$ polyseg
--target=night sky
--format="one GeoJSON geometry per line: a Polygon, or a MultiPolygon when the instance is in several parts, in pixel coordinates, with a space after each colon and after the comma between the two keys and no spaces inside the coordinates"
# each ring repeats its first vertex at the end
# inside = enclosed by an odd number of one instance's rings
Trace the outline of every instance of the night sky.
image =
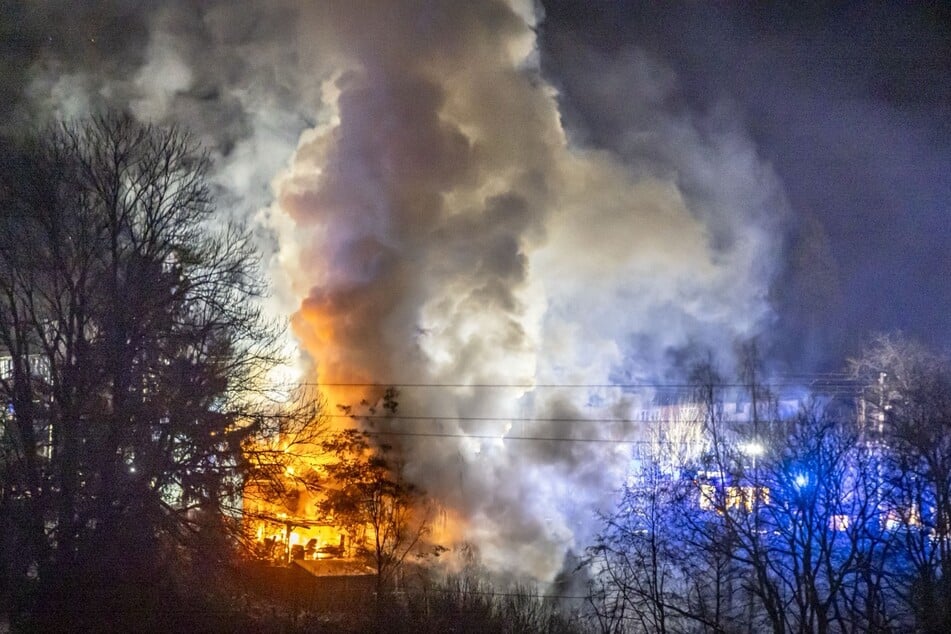
{"type": "MultiPolygon", "coordinates": [[[[789,205],[777,271],[769,295],[776,314],[764,329],[776,355],[796,372],[837,368],[869,332],[898,330],[944,350],[951,342],[951,221],[951,13],[942,2],[891,3],[757,7],[710,3],[546,2],[538,30],[541,72],[557,90],[561,119],[573,144],[610,150],[635,170],[679,172],[680,184],[689,191],[692,177],[670,153],[631,141],[641,131],[687,119],[704,135],[729,126],[748,136],[758,156],[774,171],[789,205]],[[644,90],[646,72],[664,88],[644,90]]],[[[214,152],[227,156],[260,126],[262,100],[273,102],[272,150],[246,177],[256,186],[237,193],[251,208],[268,202],[267,182],[284,161],[298,134],[317,118],[313,89],[297,82],[306,37],[295,25],[296,3],[246,3],[243,11],[229,11],[224,3],[207,3],[202,11],[183,1],[149,9],[140,2],[4,2],[0,6],[0,45],[4,57],[0,113],[7,131],[57,115],[73,116],[109,106],[133,110],[145,118],[180,121],[205,133],[214,152]],[[184,85],[156,90],[142,69],[168,78],[181,68],[149,65],[151,49],[164,31],[181,45],[179,60],[191,77],[184,85]],[[175,100],[155,107],[143,105],[149,100],[175,100]],[[261,93],[252,100],[236,94],[241,91],[261,93]]]]}
{"type": "Polygon", "coordinates": [[[736,342],[757,337],[776,376],[838,370],[872,332],[900,330],[942,351],[951,345],[951,14],[938,3],[879,7],[735,9],[724,3],[624,3],[590,2],[354,0],[142,3],[136,0],[89,3],[0,1],[0,132],[9,136],[57,120],[118,109],[146,121],[192,129],[211,154],[221,220],[243,220],[257,232],[274,292],[269,309],[288,321],[308,380],[431,386],[401,393],[401,410],[443,434],[401,443],[409,474],[464,522],[488,565],[551,579],[568,551],[590,543],[593,515],[623,480],[630,456],[624,446],[598,443],[630,432],[623,424],[584,427],[597,443],[506,442],[506,434],[560,439],[582,432],[565,421],[630,418],[653,394],[612,386],[682,379],[691,360],[713,359],[729,374],[736,342]]]}
{"type": "Polygon", "coordinates": [[[542,66],[559,90],[566,125],[577,143],[609,148],[625,160],[637,164],[637,151],[625,146],[625,137],[651,119],[657,106],[681,116],[716,122],[723,110],[745,130],[780,179],[792,212],[783,249],[783,270],[775,280],[772,295],[778,318],[774,341],[785,360],[798,370],[836,369],[844,356],[854,352],[868,332],[900,330],[943,351],[951,344],[951,114],[951,11],[942,3],[843,3],[832,9],[825,3],[736,8],[732,3],[690,3],[688,8],[652,3],[545,2],[546,18],[541,30],[542,66]],[[638,92],[639,72],[629,61],[640,56],[650,59],[673,83],[661,103],[644,103],[638,92]]]}

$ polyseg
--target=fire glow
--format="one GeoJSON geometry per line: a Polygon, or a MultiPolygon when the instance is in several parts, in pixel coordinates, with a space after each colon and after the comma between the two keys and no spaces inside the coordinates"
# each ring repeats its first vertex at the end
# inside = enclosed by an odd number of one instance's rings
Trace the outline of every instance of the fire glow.
{"type": "MultiPolygon", "coordinates": [[[[276,201],[268,214],[278,238],[284,286],[300,299],[292,327],[313,365],[307,379],[323,384],[330,408],[373,397],[340,384],[415,384],[401,393],[400,412],[416,424],[377,421],[400,450],[409,476],[439,502],[453,520],[449,533],[477,546],[488,566],[548,580],[559,570],[566,551],[583,548],[593,529],[593,513],[624,480],[628,457],[597,444],[508,443],[498,420],[517,419],[520,435],[563,436],[571,432],[552,419],[597,418],[625,413],[639,401],[615,389],[609,396],[584,390],[532,389],[534,385],[600,384],[654,374],[667,364],[666,352],[699,341],[725,351],[736,338],[749,335],[768,317],[769,254],[777,248],[771,225],[784,207],[773,178],[741,134],[708,140],[681,121],[669,141],[683,166],[676,178],[653,169],[636,172],[609,154],[571,145],[561,125],[556,91],[542,78],[534,45],[535,17],[522,3],[445,3],[425,11],[411,3],[393,2],[383,11],[369,11],[358,3],[331,3],[312,17],[340,27],[321,31],[339,66],[322,86],[316,126],[303,134],[289,167],[275,179],[276,201]],[[695,180],[690,197],[679,188],[684,180],[695,180]]],[[[592,425],[592,434],[607,439],[615,431],[592,425]]],[[[673,134],[661,121],[655,135],[673,134]]]]}

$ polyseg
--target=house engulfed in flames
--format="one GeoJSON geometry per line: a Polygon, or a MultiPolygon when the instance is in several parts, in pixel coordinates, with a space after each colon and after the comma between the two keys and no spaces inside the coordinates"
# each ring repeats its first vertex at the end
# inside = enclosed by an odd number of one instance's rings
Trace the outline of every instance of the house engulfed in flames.
{"type": "Polygon", "coordinates": [[[253,548],[258,556],[275,563],[332,558],[352,558],[356,552],[356,545],[364,539],[365,535],[337,526],[331,518],[322,515],[319,508],[320,496],[300,485],[295,488],[293,478],[289,477],[285,482],[276,485],[273,481],[254,480],[247,483],[244,488],[244,513],[246,534],[253,542],[253,548]]]}
{"type": "Polygon", "coordinates": [[[255,475],[244,482],[242,511],[245,538],[250,541],[252,549],[258,558],[278,564],[307,560],[353,558],[366,538],[366,528],[343,527],[321,508],[322,498],[318,484],[322,477],[324,459],[318,446],[311,443],[290,443],[285,439],[274,442],[274,446],[253,448],[259,463],[253,471],[255,475]]]}

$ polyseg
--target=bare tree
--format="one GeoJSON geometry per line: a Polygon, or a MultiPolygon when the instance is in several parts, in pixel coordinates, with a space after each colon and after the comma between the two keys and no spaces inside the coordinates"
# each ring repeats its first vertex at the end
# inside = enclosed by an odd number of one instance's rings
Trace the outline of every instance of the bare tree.
{"type": "MultiPolygon", "coordinates": [[[[696,393],[705,438],[701,453],[674,470],[662,467],[675,452],[666,451],[626,487],[615,512],[607,517],[597,545],[590,551],[592,576],[590,603],[594,622],[603,632],[662,631],[883,632],[909,626],[896,604],[895,571],[904,549],[898,532],[883,529],[880,506],[895,487],[880,476],[881,452],[868,444],[850,404],[824,398],[808,403],[797,416],[780,418],[774,397],[762,386],[754,385],[757,414],[750,420],[728,418],[720,401],[721,379],[708,363],[695,369],[696,393]]],[[[747,364],[744,375],[751,383],[757,380],[747,364]]]]}
{"type": "Polygon", "coordinates": [[[852,375],[866,386],[863,401],[865,442],[876,458],[876,467],[884,489],[878,508],[884,528],[892,532],[899,543],[901,556],[891,570],[891,579],[904,603],[915,613],[918,629],[929,632],[948,631],[951,627],[951,469],[951,362],[902,336],[882,336],[873,339],[860,356],[850,361],[852,375]]]}
{"type": "MultiPolygon", "coordinates": [[[[751,599],[746,610],[739,613],[750,630],[768,629],[779,632],[881,631],[895,624],[887,606],[886,567],[893,546],[891,536],[879,530],[878,503],[883,491],[874,469],[875,459],[863,442],[850,408],[837,408],[835,403],[815,402],[791,420],[774,417],[759,421],[757,434],[751,437],[748,421],[733,429],[717,417],[711,418],[711,447],[705,467],[708,483],[700,483],[700,495],[709,514],[696,516],[694,539],[730,559],[743,593],[751,599]]],[[[771,398],[767,391],[759,389],[760,401],[771,398]]]]}
{"type": "Polygon", "coordinates": [[[615,511],[604,519],[604,526],[594,546],[589,548],[587,564],[593,576],[589,586],[588,602],[591,619],[600,632],[675,632],[701,628],[718,631],[714,615],[697,606],[705,598],[695,596],[694,578],[706,557],[690,548],[691,538],[683,532],[687,528],[686,514],[693,512],[695,500],[688,482],[672,478],[653,464],[639,471],[625,488],[615,511]]]}
{"type": "MultiPolygon", "coordinates": [[[[365,533],[356,545],[360,553],[367,558],[376,570],[378,595],[392,584],[408,556],[419,550],[431,529],[432,507],[423,492],[405,478],[402,463],[393,454],[393,448],[386,443],[374,442],[371,433],[354,429],[348,429],[330,435],[320,446],[327,460],[321,467],[325,475],[322,508],[337,524],[348,528],[351,534],[365,533]]],[[[391,388],[386,391],[382,399],[382,410],[389,416],[397,416],[397,392],[391,388]]],[[[375,407],[365,404],[372,416],[376,411],[375,407]]],[[[344,410],[359,419],[350,407],[344,410]]]]}
{"type": "Polygon", "coordinates": [[[701,513],[694,479],[698,459],[705,449],[704,430],[710,428],[706,420],[713,408],[706,406],[698,407],[696,401],[687,410],[692,414],[651,424],[649,438],[641,449],[640,464],[630,475],[614,511],[603,518],[604,526],[594,546],[588,549],[587,565],[592,575],[589,585],[588,610],[590,621],[602,632],[638,632],[725,631],[727,561],[704,540],[712,534],[708,530],[698,534],[693,516],[701,513]]]}
{"type": "Polygon", "coordinates": [[[2,554],[8,587],[22,586],[36,576],[42,587],[132,575],[138,579],[175,568],[169,555],[195,539],[207,545],[206,537],[236,518],[229,511],[239,503],[242,442],[258,428],[267,372],[274,360],[274,332],[261,317],[257,301],[265,290],[257,276],[257,258],[248,233],[235,226],[217,227],[206,177],[210,162],[186,131],[142,125],[125,116],[107,116],[54,127],[3,149],[0,176],[0,393],[4,408],[0,460],[0,513],[12,533],[2,554]]]}

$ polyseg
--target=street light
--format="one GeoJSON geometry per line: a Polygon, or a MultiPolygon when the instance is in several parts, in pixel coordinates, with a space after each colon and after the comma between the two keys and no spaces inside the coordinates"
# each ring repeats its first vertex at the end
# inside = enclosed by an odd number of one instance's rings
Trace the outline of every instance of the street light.
{"type": "Polygon", "coordinates": [[[746,443],[742,443],[739,447],[743,453],[753,458],[755,463],[755,458],[764,454],[765,452],[765,448],[759,441],[755,440],[746,443]]]}
{"type": "MultiPolygon", "coordinates": [[[[752,498],[752,502],[751,506],[755,507],[757,501],[761,494],[758,481],[757,458],[765,453],[765,448],[762,443],[755,439],[739,445],[740,451],[751,458],[752,465],[752,483],[753,487],[752,498]]],[[[758,529],[758,515],[756,521],[758,529]]]]}

